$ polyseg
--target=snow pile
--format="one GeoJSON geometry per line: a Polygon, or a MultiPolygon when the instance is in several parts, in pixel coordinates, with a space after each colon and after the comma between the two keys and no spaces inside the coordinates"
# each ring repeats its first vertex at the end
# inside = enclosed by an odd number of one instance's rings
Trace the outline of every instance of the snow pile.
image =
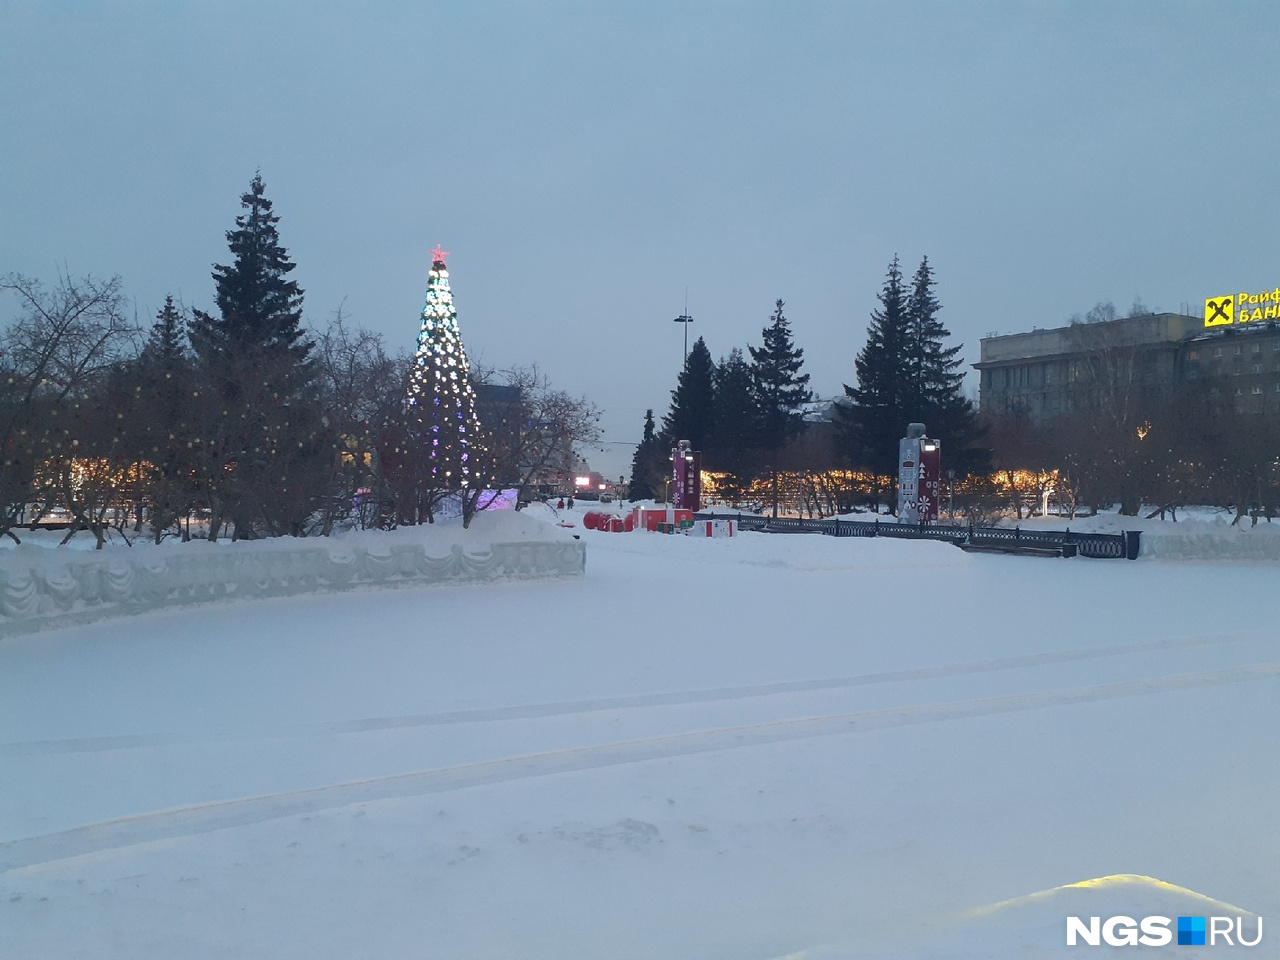
{"type": "Polygon", "coordinates": [[[1142,557],[1154,559],[1175,560],[1275,561],[1280,561],[1280,524],[1264,523],[1250,527],[1248,520],[1234,526],[1220,514],[1209,520],[1187,519],[1176,523],[1156,520],[1138,520],[1135,526],[1132,518],[1126,518],[1133,528],[1142,530],[1142,557]]]}
{"type": "Polygon", "coordinates": [[[332,591],[375,585],[576,576],[585,570],[585,546],[566,532],[533,518],[505,511],[478,515],[467,530],[457,521],[386,531],[351,532],[326,539],[170,543],[91,552],[58,550],[26,543],[0,553],[0,613],[7,631],[91,620],[101,616],[217,599],[273,596],[332,591]]]}
{"type": "Polygon", "coordinates": [[[1230,521],[1233,514],[1220,511],[1193,511],[1182,512],[1178,521],[1122,516],[1110,512],[1068,521],[1054,517],[1028,519],[1016,524],[1024,529],[1067,529],[1082,533],[1119,533],[1130,530],[1141,531],[1140,559],[1243,561],[1280,561],[1280,523],[1261,522],[1253,527],[1248,518],[1233,526],[1230,521]]]}

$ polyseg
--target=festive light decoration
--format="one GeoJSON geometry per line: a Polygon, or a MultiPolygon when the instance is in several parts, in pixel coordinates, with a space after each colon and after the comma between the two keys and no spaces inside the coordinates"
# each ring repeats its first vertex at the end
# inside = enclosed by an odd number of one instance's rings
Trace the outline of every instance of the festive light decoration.
{"type": "Polygon", "coordinates": [[[463,489],[486,482],[480,464],[484,457],[475,395],[469,377],[469,365],[460,335],[445,259],[449,255],[437,245],[432,258],[414,365],[409,383],[405,404],[419,435],[416,439],[426,445],[430,475],[436,486],[452,489],[463,489]]]}

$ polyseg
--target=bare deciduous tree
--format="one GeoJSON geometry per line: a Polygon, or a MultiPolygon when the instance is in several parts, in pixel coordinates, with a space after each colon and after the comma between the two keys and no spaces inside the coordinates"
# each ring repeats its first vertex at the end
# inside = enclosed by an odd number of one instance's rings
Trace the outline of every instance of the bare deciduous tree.
{"type": "Polygon", "coordinates": [[[409,358],[388,356],[381,335],[365,329],[350,330],[343,309],[338,308],[326,330],[317,337],[314,353],[324,419],[333,436],[333,455],[324,462],[325,485],[330,492],[317,517],[318,532],[326,536],[340,523],[349,522],[363,529],[379,525],[385,492],[380,490],[377,463],[380,425],[392,417],[404,399],[409,358]]]}
{"type": "MultiPolygon", "coordinates": [[[[14,530],[30,504],[51,505],[60,500],[73,514],[73,521],[89,526],[102,546],[104,531],[94,507],[67,498],[74,488],[37,490],[37,482],[53,483],[60,474],[69,483],[84,471],[51,469],[46,460],[53,455],[68,463],[86,453],[75,430],[80,421],[105,420],[108,412],[93,407],[105,403],[106,378],[114,365],[135,349],[137,329],[125,315],[125,302],[119,277],[103,280],[89,276],[78,278],[62,273],[50,289],[37,280],[13,273],[0,280],[0,291],[10,292],[19,302],[19,314],[0,338],[0,440],[5,454],[0,466],[0,532],[17,540],[14,530]]],[[[95,483],[102,496],[111,495],[95,483]]]]}
{"type": "Polygon", "coordinates": [[[599,410],[588,400],[551,387],[547,377],[535,366],[507,369],[494,377],[519,394],[510,402],[480,413],[488,437],[498,484],[517,489],[520,500],[528,500],[537,487],[572,472],[577,447],[599,442],[599,410]]]}

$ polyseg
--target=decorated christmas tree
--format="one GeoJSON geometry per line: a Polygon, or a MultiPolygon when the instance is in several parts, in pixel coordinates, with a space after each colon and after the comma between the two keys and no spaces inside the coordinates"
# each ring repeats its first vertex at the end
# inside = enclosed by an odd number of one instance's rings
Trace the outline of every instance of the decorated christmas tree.
{"type": "Polygon", "coordinates": [[[438,246],[433,252],[415,359],[406,395],[406,411],[411,443],[421,444],[417,459],[424,469],[419,481],[432,490],[466,492],[484,486],[488,479],[484,465],[486,457],[477,414],[475,394],[469,378],[469,365],[460,334],[445,261],[448,254],[438,246]]]}

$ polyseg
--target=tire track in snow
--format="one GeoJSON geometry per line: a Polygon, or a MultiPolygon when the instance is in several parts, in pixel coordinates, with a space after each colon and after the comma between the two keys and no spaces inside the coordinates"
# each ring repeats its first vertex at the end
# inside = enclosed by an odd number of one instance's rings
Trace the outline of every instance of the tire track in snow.
{"type": "Polygon", "coordinates": [[[0,843],[0,873],[51,862],[150,842],[172,839],[374,801],[421,796],[499,783],[715,751],[950,720],[1101,701],[1280,677],[1280,660],[1240,667],[1084,687],[1063,691],[1012,695],[985,699],[926,704],[710,729],[589,747],[570,748],[493,761],[390,776],[283,793],[162,810],[40,836],[0,843]]]}
{"type": "Polygon", "coordinates": [[[1160,639],[1118,646],[1075,649],[829,679],[783,682],[770,684],[477,709],[404,716],[289,725],[272,728],[214,731],[203,734],[147,734],[0,743],[0,758],[69,753],[86,753],[157,746],[186,745],[244,740],[293,739],[467,723],[528,719],[541,719],[612,710],[691,705],[792,693],[817,692],[888,683],[928,680],[1122,656],[1141,653],[1185,649],[1276,637],[1272,632],[1256,631],[1160,639]]]}

